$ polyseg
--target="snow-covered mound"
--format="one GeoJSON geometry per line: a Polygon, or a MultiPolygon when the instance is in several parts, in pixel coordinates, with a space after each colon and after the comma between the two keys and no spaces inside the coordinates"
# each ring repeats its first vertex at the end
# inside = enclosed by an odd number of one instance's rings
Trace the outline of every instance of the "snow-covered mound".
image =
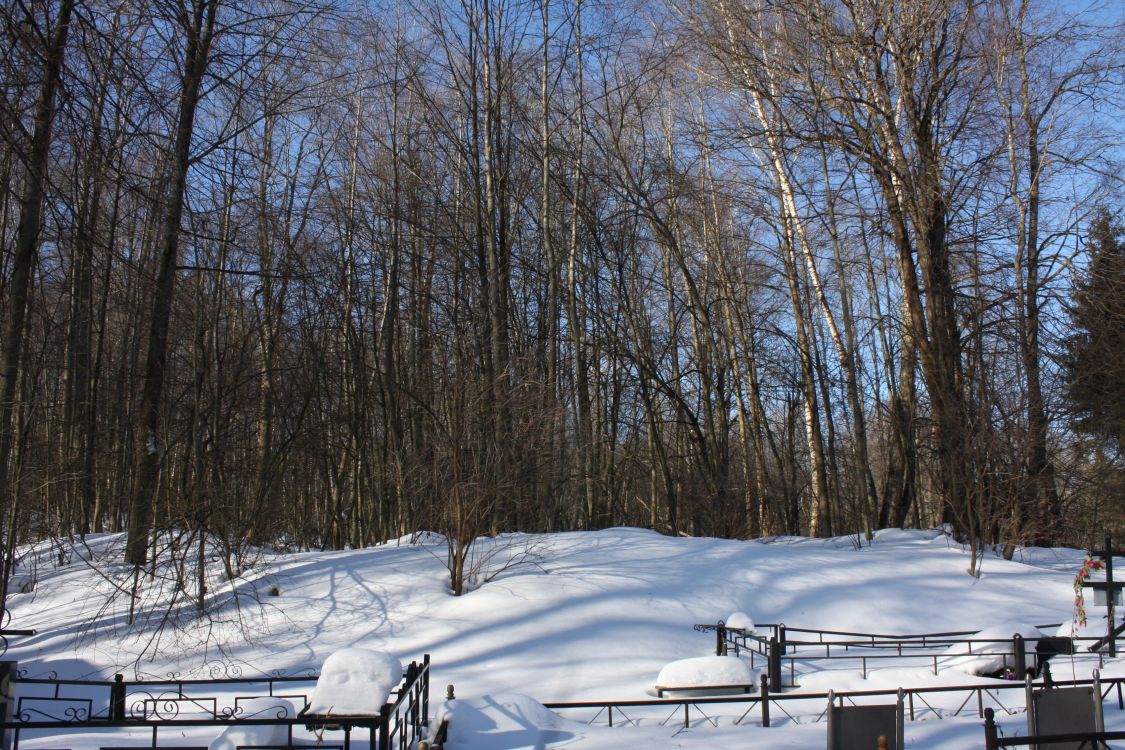
{"type": "Polygon", "coordinates": [[[401,681],[402,667],[398,660],[385,653],[362,648],[346,648],[334,653],[325,661],[310,700],[308,713],[316,715],[338,715],[359,716],[378,715],[381,706],[386,703],[391,691],[401,681]]]}
{"type": "Polygon", "coordinates": [[[679,696],[713,694],[717,692],[736,692],[740,693],[752,691],[756,676],[746,661],[734,656],[706,656],[678,660],[670,663],[661,670],[656,680],[656,689],[665,694],[673,694],[679,696]]]}
{"type": "MultiPolygon", "coordinates": [[[[1014,669],[1016,662],[1013,639],[1017,633],[1024,638],[1024,655],[1026,668],[1034,671],[1036,664],[1036,643],[1043,635],[1040,630],[1032,626],[1023,624],[1006,624],[989,627],[970,637],[971,643],[960,643],[952,645],[946,652],[946,658],[940,663],[943,668],[958,670],[970,675],[994,675],[1006,669],[1014,669]]],[[[1022,674],[1016,677],[1022,680],[1022,674]]]]}
{"type": "Polygon", "coordinates": [[[287,731],[285,725],[261,725],[245,726],[235,725],[222,730],[218,737],[209,743],[208,750],[236,750],[247,747],[270,747],[285,746],[287,739],[287,731]]]}
{"type": "MultiPolygon", "coordinates": [[[[289,740],[286,725],[253,725],[251,726],[231,726],[224,729],[209,745],[209,750],[235,750],[249,746],[270,747],[285,746],[289,740]]],[[[239,703],[238,719],[294,718],[297,714],[296,708],[290,700],[277,697],[244,699],[239,703]]]]}
{"type": "Polygon", "coordinates": [[[580,736],[584,726],[565,721],[529,696],[511,693],[485,696],[468,700],[458,700],[445,704],[441,719],[448,720],[449,731],[445,745],[446,750],[500,750],[504,748],[542,748],[554,743],[566,743],[580,736]]]}

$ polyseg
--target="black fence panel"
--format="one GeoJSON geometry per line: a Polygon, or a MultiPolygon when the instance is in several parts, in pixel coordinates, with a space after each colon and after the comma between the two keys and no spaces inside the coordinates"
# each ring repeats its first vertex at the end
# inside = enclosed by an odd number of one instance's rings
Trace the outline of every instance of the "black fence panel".
{"type": "Polygon", "coordinates": [[[17,750],[21,739],[91,732],[105,735],[103,750],[125,747],[136,750],[139,737],[146,747],[174,750],[206,746],[221,730],[247,730],[231,742],[232,750],[256,746],[288,748],[312,745],[349,750],[353,730],[369,733],[372,750],[406,749],[419,740],[429,719],[430,658],[427,654],[421,662],[410,662],[399,685],[377,714],[365,716],[315,716],[304,713],[317,675],[185,680],[174,679],[127,682],[120,674],[112,681],[63,680],[40,678],[13,679],[14,711],[0,725],[5,736],[11,738],[11,750],[17,750]],[[342,731],[342,741],[334,743],[324,735],[342,731]]]}
{"type": "MultiPolygon", "coordinates": [[[[826,661],[851,661],[866,679],[870,669],[880,666],[924,663],[935,673],[958,658],[983,656],[998,657],[1003,661],[1001,670],[1014,679],[1020,679],[1029,671],[1037,674],[1052,656],[1092,649],[1097,639],[1048,636],[1036,639],[1024,639],[1019,633],[1003,639],[975,639],[976,631],[958,631],[911,634],[889,634],[809,629],[769,623],[758,624],[753,633],[727,627],[721,620],[715,624],[696,624],[694,630],[715,633],[717,655],[749,656],[752,669],[758,657],[764,661],[773,692],[797,686],[797,665],[826,661]],[[959,646],[961,654],[948,653],[952,646],[959,646]],[[1028,651],[1033,651],[1032,660],[1028,662],[1028,651]],[[1001,647],[1004,653],[995,653],[1001,647]]],[[[1037,626],[1045,630],[1056,629],[1058,624],[1037,626]]]]}

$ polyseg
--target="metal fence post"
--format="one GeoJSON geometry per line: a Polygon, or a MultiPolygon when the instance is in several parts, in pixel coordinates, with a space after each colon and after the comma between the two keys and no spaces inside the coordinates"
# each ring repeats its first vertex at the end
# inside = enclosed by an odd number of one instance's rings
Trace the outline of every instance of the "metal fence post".
{"type": "Polygon", "coordinates": [[[770,726],[769,703],[769,680],[766,675],[762,675],[760,681],[762,726],[767,728],[770,726]]]}
{"type": "MultiPolygon", "coordinates": [[[[1102,699],[1100,670],[1094,669],[1092,676],[1092,687],[1094,706],[1095,732],[1105,732],[1103,705],[1102,699]]],[[[1103,743],[1102,747],[1107,747],[1103,743]]]]}
{"type": "Polygon", "coordinates": [[[769,647],[767,672],[769,676],[770,690],[776,692],[781,692],[781,653],[782,649],[777,636],[770,637],[769,647]]]}
{"type": "Polygon", "coordinates": [[[836,724],[837,722],[834,690],[829,690],[827,696],[827,704],[825,713],[827,724],[828,748],[831,750],[839,750],[839,744],[836,740],[836,724]]]}
{"type": "Polygon", "coordinates": [[[985,709],[985,744],[986,750],[998,750],[998,745],[997,728],[994,718],[994,712],[993,708],[989,707],[985,709]]]}
{"type": "Polygon", "coordinates": [[[1113,552],[1111,535],[1107,534],[1105,538],[1105,551],[1104,564],[1107,586],[1106,590],[1107,600],[1107,634],[1109,654],[1111,658],[1116,657],[1116,644],[1115,597],[1113,571],[1113,552]]]}
{"type": "Polygon", "coordinates": [[[895,746],[895,750],[904,750],[904,727],[905,721],[904,712],[904,689],[900,687],[897,692],[896,699],[896,724],[895,729],[896,735],[895,746]]]}
{"type": "Polygon", "coordinates": [[[725,630],[725,624],[723,620],[719,620],[716,627],[716,656],[722,656],[726,655],[725,630]]]}
{"type": "Polygon", "coordinates": [[[1013,646],[1013,654],[1015,662],[1014,672],[1021,678],[1027,675],[1025,646],[1023,636],[1019,633],[1015,633],[1012,640],[1013,646]]]}
{"type": "Polygon", "coordinates": [[[416,662],[412,661],[408,666],[406,679],[407,695],[409,702],[407,709],[411,731],[411,739],[417,736],[420,730],[420,706],[421,698],[416,684],[419,677],[419,668],[416,662]]]}
{"type": "Polygon", "coordinates": [[[422,680],[423,678],[423,684],[421,696],[422,706],[422,724],[428,726],[429,722],[429,701],[430,679],[430,654],[424,654],[422,680]]]}
{"type": "Polygon", "coordinates": [[[780,645],[780,654],[786,654],[786,628],[784,623],[778,624],[778,641],[780,645]]]}
{"type": "MultiPolygon", "coordinates": [[[[13,684],[18,672],[18,661],[2,661],[0,665],[0,721],[7,722],[12,721],[15,688],[13,684]]],[[[0,748],[6,748],[8,739],[4,728],[0,725],[0,748]]],[[[18,742],[18,730],[15,738],[18,742]]]]}
{"type": "Polygon", "coordinates": [[[126,689],[123,675],[119,673],[114,675],[114,681],[110,688],[110,721],[124,721],[125,717],[126,689]]]}
{"type": "Polygon", "coordinates": [[[378,743],[375,750],[390,750],[389,736],[390,718],[392,707],[391,703],[384,703],[380,709],[378,735],[378,743]]]}

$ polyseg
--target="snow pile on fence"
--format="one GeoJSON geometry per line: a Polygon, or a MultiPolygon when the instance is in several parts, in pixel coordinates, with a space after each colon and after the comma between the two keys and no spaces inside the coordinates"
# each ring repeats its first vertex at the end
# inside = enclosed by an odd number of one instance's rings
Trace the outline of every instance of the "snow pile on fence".
{"type": "Polygon", "coordinates": [[[755,633],[755,626],[752,618],[744,612],[739,611],[731,614],[725,622],[725,628],[732,630],[738,630],[748,634],[755,633]]]}
{"type": "Polygon", "coordinates": [[[943,668],[954,669],[973,675],[995,675],[1006,669],[1014,669],[1016,665],[1013,638],[1018,633],[1024,640],[1025,665],[1029,669],[1034,669],[1036,665],[1036,643],[1043,633],[1033,626],[1022,624],[1005,624],[984,629],[971,636],[970,642],[953,644],[946,652],[946,658],[940,663],[943,668]]]}
{"type": "Polygon", "coordinates": [[[402,676],[402,667],[399,661],[386,653],[360,648],[345,648],[331,654],[325,661],[310,700],[308,713],[315,715],[361,716],[378,715],[380,708],[387,700],[392,689],[398,685],[402,676]]]}

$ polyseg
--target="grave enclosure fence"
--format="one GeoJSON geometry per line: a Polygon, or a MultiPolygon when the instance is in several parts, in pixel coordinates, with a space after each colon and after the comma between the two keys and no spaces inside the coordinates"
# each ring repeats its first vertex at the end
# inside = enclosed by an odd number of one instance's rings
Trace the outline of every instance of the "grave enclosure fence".
{"type": "MultiPolygon", "coordinates": [[[[953,686],[856,691],[771,693],[768,688],[759,694],[705,697],[674,697],[655,700],[556,702],[544,704],[548,709],[591,725],[619,726],[636,725],[649,721],[662,726],[678,726],[682,729],[692,728],[693,722],[717,726],[721,717],[732,718],[736,726],[755,719],[763,728],[776,724],[779,718],[798,724],[827,722],[829,699],[841,707],[866,705],[872,703],[902,700],[904,720],[913,721],[937,718],[974,716],[983,720],[990,712],[1000,711],[1009,716],[1025,713],[1029,685],[1034,684],[1029,680],[953,686]]],[[[1095,689],[1103,701],[1116,691],[1120,697],[1124,678],[1058,681],[1050,684],[1059,688],[1087,686],[1095,689]]],[[[1118,708],[1125,709],[1119,701],[1118,708]]]]}
{"type": "MultiPolygon", "coordinates": [[[[429,722],[430,657],[427,653],[421,662],[411,662],[387,702],[371,715],[313,715],[306,710],[317,674],[244,676],[228,665],[212,671],[236,676],[196,679],[167,678],[127,681],[119,674],[111,681],[57,679],[54,675],[30,677],[19,673],[14,662],[0,662],[0,704],[4,709],[0,746],[19,750],[20,743],[49,741],[49,747],[92,746],[107,750],[134,747],[180,750],[205,748],[223,729],[244,728],[251,739],[256,731],[270,731],[270,748],[299,748],[313,745],[330,750],[350,750],[355,731],[366,734],[371,750],[406,750],[419,742],[429,722]],[[334,732],[342,732],[339,741],[332,741],[334,732]]],[[[238,747],[255,745],[252,739],[238,747]]]]}
{"type": "MultiPolygon", "coordinates": [[[[952,659],[980,656],[1001,657],[1005,668],[1018,678],[1029,670],[1038,671],[1038,666],[1054,655],[1074,653],[1081,648],[1094,652],[1104,661],[1106,643],[1104,639],[1045,636],[1037,639],[1025,638],[1016,632],[1009,638],[975,638],[977,631],[957,631],[916,634],[886,634],[810,629],[770,623],[757,625],[753,633],[730,627],[720,621],[715,624],[696,624],[695,631],[715,633],[715,655],[744,655],[749,657],[753,668],[761,661],[766,670],[770,690],[775,693],[797,686],[797,665],[801,663],[847,660],[855,663],[865,679],[873,666],[922,662],[935,674],[952,659]],[[1027,661],[1028,648],[1037,657],[1027,661]],[[949,652],[952,646],[961,649],[956,655],[949,652]],[[999,646],[1005,653],[996,653],[999,646]]],[[[1038,625],[1041,630],[1055,630],[1060,624],[1038,625]]]]}

